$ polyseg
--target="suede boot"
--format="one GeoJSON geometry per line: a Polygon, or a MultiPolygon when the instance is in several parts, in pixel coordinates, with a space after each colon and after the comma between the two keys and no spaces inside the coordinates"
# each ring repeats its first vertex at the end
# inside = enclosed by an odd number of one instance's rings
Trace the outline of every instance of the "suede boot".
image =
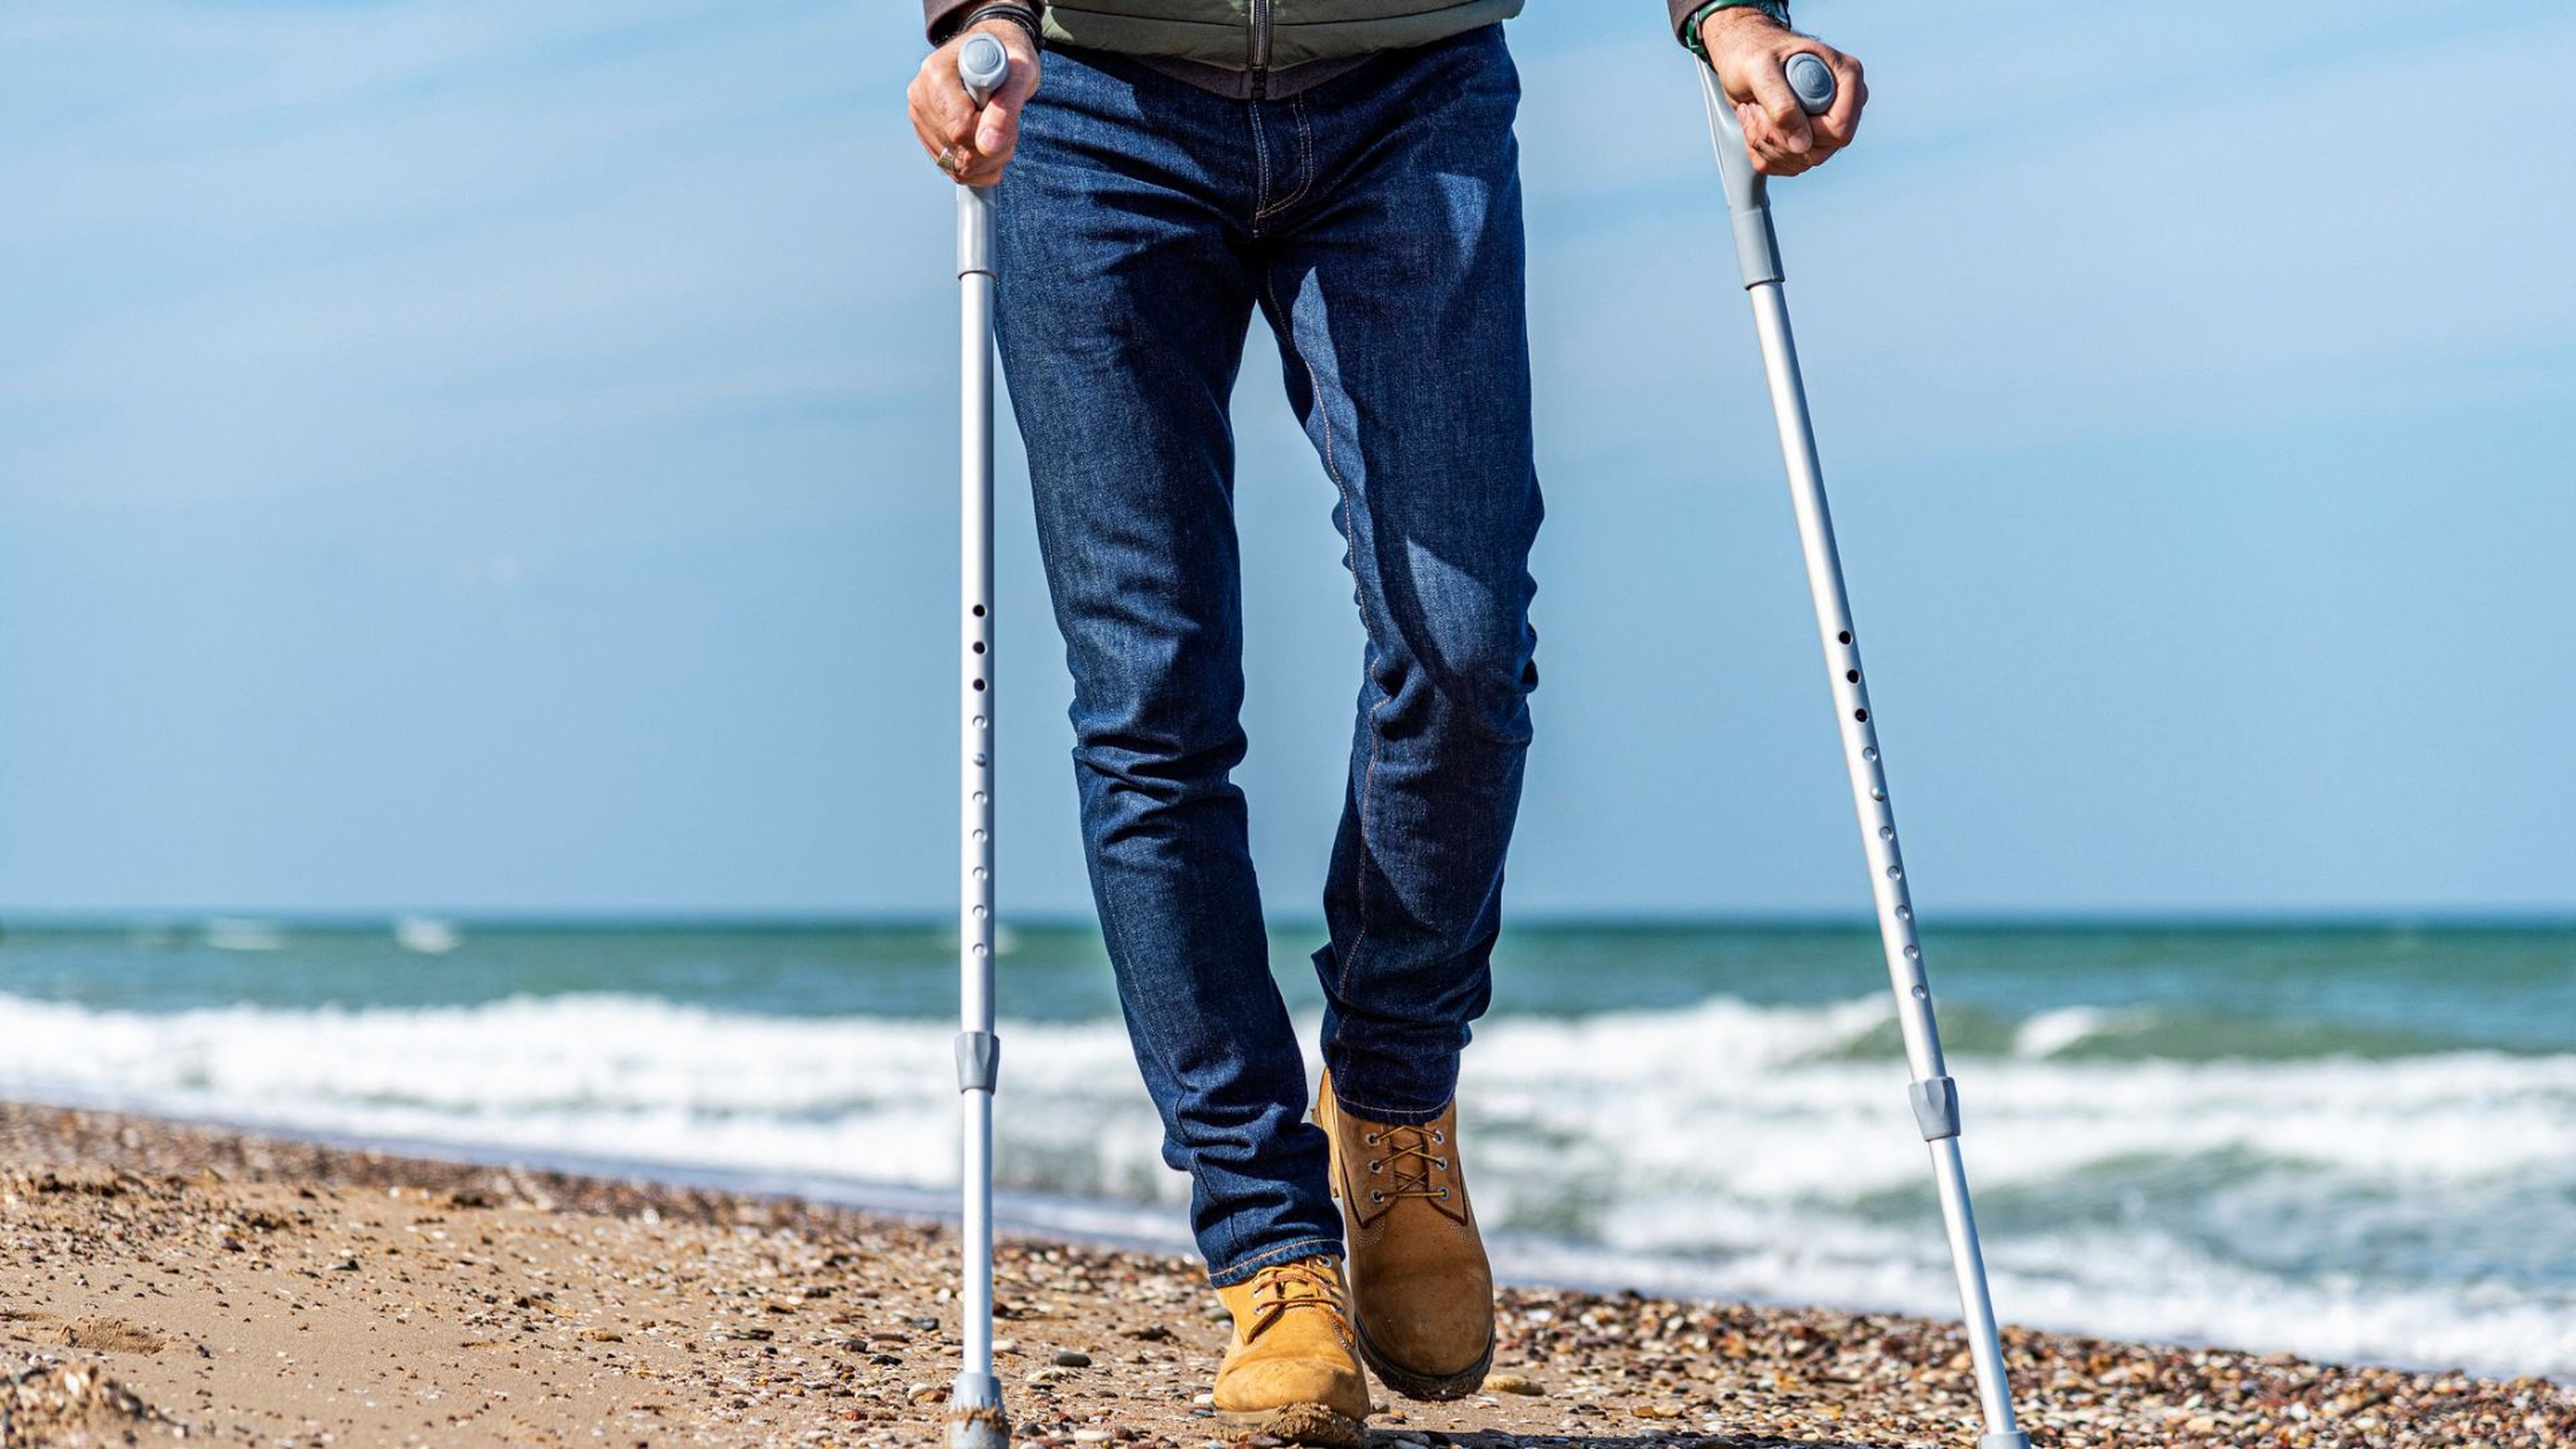
{"type": "Polygon", "coordinates": [[[1491,1273],[1459,1165],[1454,1102],[1430,1123],[1382,1124],[1356,1115],[1340,1103],[1326,1074],[1313,1118],[1331,1138],[1332,1181],[1344,1215],[1357,1343],[1364,1360],[1389,1388],[1414,1399],[1449,1401],[1479,1388],[1494,1356],[1495,1327],[1491,1273]]]}
{"type": "Polygon", "coordinates": [[[1220,1299],[1233,1316],[1234,1330],[1216,1380],[1212,1402],[1220,1422],[1239,1433],[1268,1435],[1292,1444],[1357,1449],[1366,1443],[1365,1419],[1370,1406],[1366,1380],[1355,1356],[1339,1262],[1321,1256],[1264,1268],[1246,1282],[1217,1290],[1220,1299]]]}

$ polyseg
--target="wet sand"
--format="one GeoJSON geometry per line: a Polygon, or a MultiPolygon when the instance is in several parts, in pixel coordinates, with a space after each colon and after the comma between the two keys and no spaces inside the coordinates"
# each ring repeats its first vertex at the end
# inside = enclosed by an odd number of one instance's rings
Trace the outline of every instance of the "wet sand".
{"type": "MultiPolygon", "coordinates": [[[[957,1352],[951,1233],[943,1227],[787,1200],[357,1152],[111,1114],[0,1104],[0,1446],[213,1442],[221,1445],[934,1445],[957,1352]]],[[[1945,1325],[1889,1316],[1510,1288],[1495,1373],[1484,1394],[1446,1406],[1392,1400],[1372,1422],[1378,1444],[1620,1446],[1972,1446],[1976,1403],[1963,1342],[1945,1325]]],[[[2026,1425],[2038,1445],[2576,1446],[2576,1391],[2556,1383],[2315,1365],[2293,1358],[2011,1332],[2006,1349],[2026,1425]]],[[[1232,1443],[1198,1412],[1226,1334],[1195,1266],[1162,1256],[1012,1238],[1000,1262],[1000,1369],[1019,1444],[1185,1446],[1232,1443]]]]}

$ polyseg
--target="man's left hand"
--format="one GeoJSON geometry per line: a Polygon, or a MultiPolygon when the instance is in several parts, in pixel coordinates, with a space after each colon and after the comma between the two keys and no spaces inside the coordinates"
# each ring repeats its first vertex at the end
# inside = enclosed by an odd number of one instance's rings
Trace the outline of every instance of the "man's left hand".
{"type": "Polygon", "coordinates": [[[1859,61],[1811,38],[1795,33],[1753,6],[1732,6],[1712,12],[1702,25],[1701,40],[1726,98],[1735,104],[1756,169],[1768,175],[1789,176],[1812,169],[1852,142],[1868,93],[1859,61]],[[1829,66],[1837,82],[1836,100],[1825,113],[1811,117],[1804,112],[1786,78],[1785,67],[1792,55],[1814,53],[1829,66]]]}

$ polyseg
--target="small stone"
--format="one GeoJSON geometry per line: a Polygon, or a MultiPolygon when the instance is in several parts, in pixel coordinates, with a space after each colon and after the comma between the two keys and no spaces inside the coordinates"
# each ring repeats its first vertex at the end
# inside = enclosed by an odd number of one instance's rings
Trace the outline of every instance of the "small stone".
{"type": "Polygon", "coordinates": [[[1091,1356],[1081,1352],[1072,1350],[1058,1350],[1051,1356],[1051,1362],[1057,1366],[1069,1368],[1086,1368],[1092,1366],[1091,1356]]]}
{"type": "Polygon", "coordinates": [[[1489,1373],[1484,1381],[1483,1388],[1489,1392],[1513,1394],[1536,1397],[1546,1397],[1547,1389],[1535,1379],[1517,1373],[1489,1373]]]}

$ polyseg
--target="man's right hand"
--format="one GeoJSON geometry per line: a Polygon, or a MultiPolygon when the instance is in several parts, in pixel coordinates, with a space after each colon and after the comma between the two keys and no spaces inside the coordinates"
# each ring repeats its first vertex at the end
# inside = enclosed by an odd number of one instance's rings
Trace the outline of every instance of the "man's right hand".
{"type": "Polygon", "coordinates": [[[957,181],[987,188],[998,183],[1015,147],[1021,110],[1039,85],[1040,57],[1022,26],[996,18],[960,33],[925,59],[908,88],[909,115],[918,136],[932,160],[957,181]],[[958,78],[957,54],[968,34],[990,34],[1003,44],[1011,66],[1004,84],[979,111],[958,78]]]}
{"type": "Polygon", "coordinates": [[[1707,17],[1701,30],[1702,45],[1727,99],[1735,105],[1756,170],[1772,176],[1796,175],[1819,165],[1853,141],[1868,94],[1860,62],[1831,47],[1792,31],[1755,7],[1738,5],[1716,10],[1707,17]],[[1807,117],[1784,76],[1788,58],[1802,52],[1814,53],[1829,66],[1837,82],[1836,101],[1826,113],[1807,117]]]}

